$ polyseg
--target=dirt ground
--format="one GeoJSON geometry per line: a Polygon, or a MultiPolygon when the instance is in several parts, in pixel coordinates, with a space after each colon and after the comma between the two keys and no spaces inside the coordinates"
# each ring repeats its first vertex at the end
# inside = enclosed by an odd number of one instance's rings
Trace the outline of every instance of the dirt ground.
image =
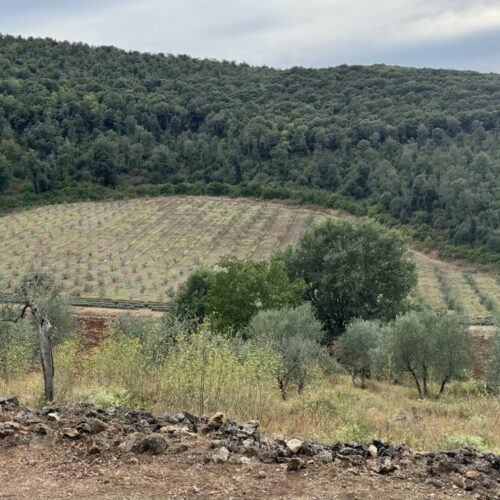
{"type": "Polygon", "coordinates": [[[0,499],[49,498],[100,498],[104,499],[175,498],[261,498],[328,499],[432,499],[465,497],[482,498],[477,494],[466,492],[458,486],[445,487],[429,482],[417,483],[413,480],[381,475],[352,468],[345,468],[334,465],[311,465],[302,472],[286,472],[284,465],[255,463],[250,465],[228,464],[203,464],[197,454],[150,456],[146,455],[83,457],[78,453],[70,454],[67,447],[35,448],[31,446],[0,449],[0,499]]]}

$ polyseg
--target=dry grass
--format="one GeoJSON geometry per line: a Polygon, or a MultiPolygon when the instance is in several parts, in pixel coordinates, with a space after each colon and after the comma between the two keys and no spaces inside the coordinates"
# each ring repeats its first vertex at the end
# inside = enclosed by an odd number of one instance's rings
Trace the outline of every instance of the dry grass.
{"type": "MultiPolygon", "coordinates": [[[[224,254],[242,257],[265,258],[276,250],[296,241],[311,225],[328,216],[337,216],[337,212],[316,210],[255,201],[204,197],[160,197],[149,199],[48,206],[13,214],[0,218],[0,274],[7,283],[12,285],[27,266],[35,261],[52,270],[58,280],[62,282],[67,293],[80,296],[165,301],[194,268],[200,265],[211,266],[224,254]]],[[[471,316],[490,316],[476,293],[463,278],[462,269],[452,264],[442,262],[424,254],[415,252],[420,281],[416,299],[438,308],[447,308],[443,293],[435,274],[436,267],[443,273],[463,305],[465,314],[471,316]]],[[[495,303],[500,305],[500,283],[495,277],[469,269],[479,286],[495,303]]]]}
{"type": "MultiPolygon", "coordinates": [[[[260,415],[253,414],[243,400],[237,408],[226,408],[222,403],[217,409],[242,421],[260,416],[264,432],[269,435],[280,436],[290,436],[332,442],[366,442],[374,438],[394,443],[404,443],[416,450],[439,450],[460,445],[475,445],[483,449],[500,453],[500,397],[482,395],[477,382],[451,384],[446,395],[440,401],[418,399],[414,388],[409,385],[396,386],[383,382],[370,381],[367,389],[354,388],[347,376],[339,375],[332,380],[319,380],[301,395],[296,395],[287,401],[282,401],[277,388],[268,392],[264,397],[265,405],[260,415]]],[[[70,388],[59,383],[59,403],[93,399],[99,404],[103,402],[136,405],[136,401],[120,399],[129,392],[118,388],[89,387],[84,380],[78,377],[73,380],[70,388]]],[[[34,372],[20,379],[8,382],[0,381],[0,393],[19,396],[23,404],[36,405],[41,403],[42,381],[40,374],[34,372]]],[[[181,406],[167,406],[159,400],[152,404],[145,403],[148,408],[159,413],[167,412],[174,413],[184,410],[196,411],[197,407],[181,406]]],[[[155,392],[158,380],[154,378],[142,379],[145,391],[155,392]]],[[[247,392],[252,388],[241,386],[232,389],[247,392]]]]}

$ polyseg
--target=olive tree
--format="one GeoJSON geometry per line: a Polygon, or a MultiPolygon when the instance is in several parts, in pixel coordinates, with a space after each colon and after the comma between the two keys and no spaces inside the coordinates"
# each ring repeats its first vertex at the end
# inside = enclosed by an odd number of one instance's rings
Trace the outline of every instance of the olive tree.
{"type": "Polygon", "coordinates": [[[338,345],[340,358],[341,362],[350,374],[354,385],[356,385],[356,379],[359,378],[361,383],[361,387],[364,388],[366,379],[370,377],[377,352],[377,348],[381,341],[381,330],[379,322],[364,320],[356,320],[348,326],[345,333],[340,337],[338,345]]]}
{"type": "Polygon", "coordinates": [[[334,361],[322,343],[324,334],[321,323],[315,319],[309,304],[303,304],[297,307],[260,311],[251,321],[246,332],[250,338],[257,339],[270,346],[280,356],[281,364],[276,375],[282,398],[286,400],[288,387],[293,384],[300,394],[303,390],[309,377],[316,369],[331,371],[334,367],[334,361]]]}
{"type": "Polygon", "coordinates": [[[52,347],[54,330],[59,332],[67,330],[71,324],[69,304],[60,293],[60,288],[49,274],[31,268],[24,276],[15,291],[11,303],[3,305],[0,318],[2,322],[17,323],[28,318],[32,321],[37,333],[39,351],[43,373],[45,399],[51,402],[54,398],[54,368],[52,347]]]}
{"type": "Polygon", "coordinates": [[[438,397],[443,393],[447,384],[452,380],[463,377],[470,364],[470,358],[468,337],[466,328],[457,316],[435,311],[424,311],[422,312],[411,312],[397,318],[394,322],[391,329],[391,340],[389,347],[397,369],[410,373],[414,381],[420,396],[425,397],[429,395],[429,382],[433,381],[439,384],[438,397]]]}

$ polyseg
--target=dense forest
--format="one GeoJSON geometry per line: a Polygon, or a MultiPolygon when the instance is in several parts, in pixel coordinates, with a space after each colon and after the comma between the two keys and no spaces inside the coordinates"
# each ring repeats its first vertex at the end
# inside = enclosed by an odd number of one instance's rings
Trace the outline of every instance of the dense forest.
{"type": "Polygon", "coordinates": [[[0,36],[0,192],[9,197],[54,191],[68,186],[97,184],[113,188],[151,184],[209,183],[271,185],[311,188],[334,192],[366,205],[398,221],[426,227],[458,245],[467,245],[498,257],[500,253],[500,75],[453,71],[380,66],[342,66],[325,69],[292,68],[285,70],[159,54],[155,55],[49,40],[0,36]]]}

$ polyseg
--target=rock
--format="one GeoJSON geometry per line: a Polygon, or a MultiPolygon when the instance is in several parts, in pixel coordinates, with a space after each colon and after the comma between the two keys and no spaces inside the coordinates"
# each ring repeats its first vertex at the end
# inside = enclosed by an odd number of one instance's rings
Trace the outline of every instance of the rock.
{"type": "Polygon", "coordinates": [[[250,465],[251,463],[251,459],[247,457],[244,456],[239,458],[239,463],[242,465],[250,465]]]}
{"type": "Polygon", "coordinates": [[[259,479],[263,479],[266,478],[267,474],[266,473],[264,470],[259,470],[257,474],[257,478],[259,479]]]}
{"type": "Polygon", "coordinates": [[[378,450],[376,446],[372,444],[368,447],[368,451],[372,458],[376,458],[378,455],[378,450]]]}
{"type": "Polygon", "coordinates": [[[62,436],[67,439],[74,440],[78,439],[80,437],[80,433],[76,429],[72,428],[66,428],[62,430],[62,436]]]}
{"type": "Polygon", "coordinates": [[[52,435],[53,433],[52,429],[50,429],[47,425],[40,423],[41,424],[36,424],[33,428],[33,432],[38,435],[52,435]]]}
{"type": "Polygon", "coordinates": [[[54,412],[52,412],[47,415],[47,420],[54,422],[59,422],[61,418],[58,413],[54,412]]]}
{"type": "Polygon", "coordinates": [[[254,445],[254,440],[249,438],[244,440],[243,439],[242,444],[243,448],[247,449],[253,447],[254,445]]]}
{"type": "Polygon", "coordinates": [[[387,458],[386,457],[383,464],[379,466],[377,470],[375,471],[379,474],[388,474],[393,472],[398,469],[398,467],[392,463],[391,459],[387,458]]]}
{"type": "Polygon", "coordinates": [[[95,418],[91,418],[90,420],[89,418],[90,433],[94,435],[107,430],[109,426],[106,423],[99,419],[95,418]]]}
{"type": "Polygon", "coordinates": [[[289,450],[294,454],[297,454],[300,450],[302,446],[303,442],[301,440],[297,439],[294,438],[287,441],[286,440],[286,445],[289,450]]]}
{"type": "Polygon", "coordinates": [[[209,423],[214,424],[222,424],[224,418],[224,414],[221,412],[217,412],[209,419],[209,423]]]}
{"type": "Polygon", "coordinates": [[[298,471],[306,467],[305,461],[297,457],[292,457],[288,463],[286,468],[287,472],[293,472],[298,471]]]}
{"type": "Polygon", "coordinates": [[[323,450],[313,456],[314,461],[318,463],[324,463],[322,464],[332,463],[333,461],[333,453],[327,450],[323,450]]]}
{"type": "Polygon", "coordinates": [[[149,453],[155,455],[165,452],[168,447],[168,442],[166,438],[161,434],[157,433],[152,434],[147,436],[142,440],[140,444],[139,451],[143,453],[149,453]]]}
{"type": "Polygon", "coordinates": [[[91,428],[89,423],[85,420],[79,423],[76,428],[80,433],[89,434],[91,433],[91,428]]]}
{"type": "Polygon", "coordinates": [[[135,452],[139,451],[141,443],[144,437],[144,434],[139,432],[134,432],[127,437],[119,446],[119,449],[125,452],[135,452]]]}
{"type": "Polygon", "coordinates": [[[468,470],[464,475],[466,479],[476,480],[479,476],[479,472],[475,470],[468,470]]]}
{"type": "Polygon", "coordinates": [[[227,462],[230,453],[228,449],[224,446],[220,448],[212,455],[212,461],[217,464],[221,464],[227,462]]]}
{"type": "Polygon", "coordinates": [[[18,397],[0,397],[0,408],[6,411],[12,411],[19,407],[19,402],[17,398],[18,397]]]}

